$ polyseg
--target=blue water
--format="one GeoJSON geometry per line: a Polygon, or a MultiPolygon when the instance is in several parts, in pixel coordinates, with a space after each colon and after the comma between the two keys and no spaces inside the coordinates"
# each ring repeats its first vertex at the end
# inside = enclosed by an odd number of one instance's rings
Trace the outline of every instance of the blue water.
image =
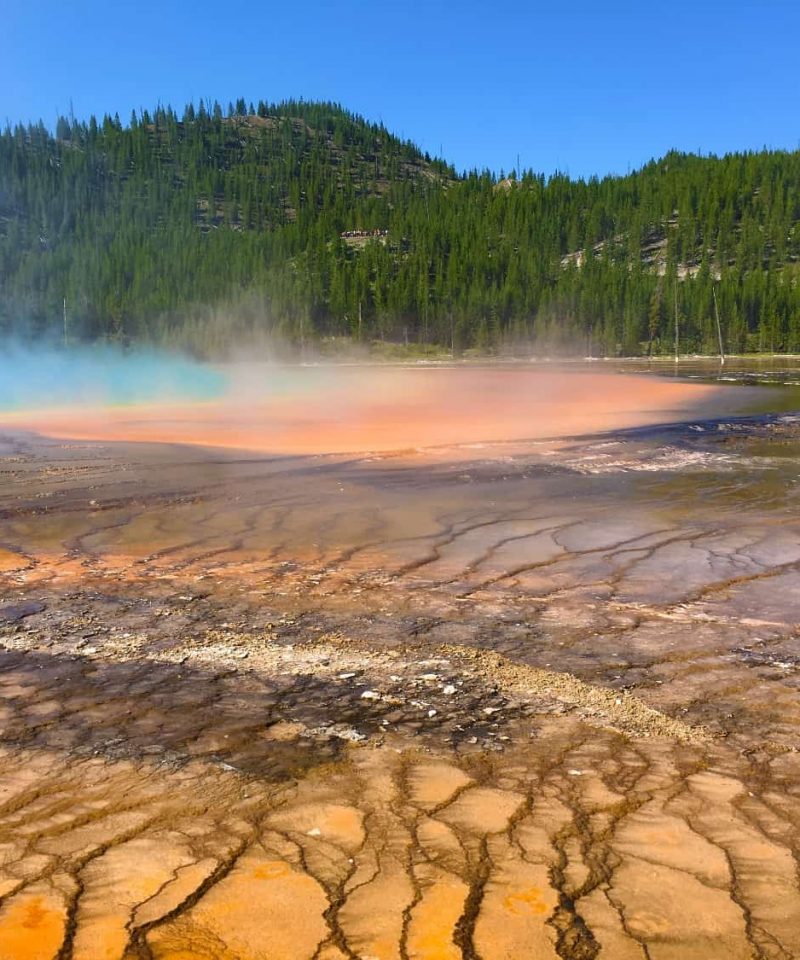
{"type": "Polygon", "coordinates": [[[71,350],[0,345],[0,410],[40,409],[79,404],[100,404],[119,405],[180,400],[210,400],[219,396],[227,389],[227,376],[212,367],[178,355],[151,350],[126,350],[105,346],[82,347],[71,350]]]}

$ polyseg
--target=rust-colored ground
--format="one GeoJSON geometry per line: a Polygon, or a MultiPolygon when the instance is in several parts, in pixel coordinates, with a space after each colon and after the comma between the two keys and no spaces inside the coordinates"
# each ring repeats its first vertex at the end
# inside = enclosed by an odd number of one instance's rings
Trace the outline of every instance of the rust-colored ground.
{"type": "Polygon", "coordinates": [[[516,370],[426,371],[392,372],[377,408],[364,391],[374,375],[349,371],[345,387],[319,371],[286,417],[248,381],[240,390],[257,404],[232,420],[233,405],[170,413],[170,422],[125,410],[71,421],[13,421],[0,440],[0,960],[340,958],[520,958],[688,960],[800,957],[800,786],[798,425],[791,417],[712,422],[706,418],[753,395],[630,377],[547,374],[516,370]],[[622,428],[691,416],[695,404],[702,419],[643,431],[622,428]],[[597,396],[596,420],[587,417],[587,390],[597,396]]]}

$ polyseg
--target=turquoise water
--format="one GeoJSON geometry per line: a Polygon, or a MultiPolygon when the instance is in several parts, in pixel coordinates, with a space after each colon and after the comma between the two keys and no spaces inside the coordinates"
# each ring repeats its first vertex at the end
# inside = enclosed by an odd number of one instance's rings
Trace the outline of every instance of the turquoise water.
{"type": "Polygon", "coordinates": [[[95,346],[69,350],[27,348],[0,346],[0,410],[40,409],[79,404],[97,404],[122,405],[180,400],[193,401],[214,399],[223,394],[229,379],[217,369],[179,355],[147,350],[125,350],[104,346],[95,346]]]}

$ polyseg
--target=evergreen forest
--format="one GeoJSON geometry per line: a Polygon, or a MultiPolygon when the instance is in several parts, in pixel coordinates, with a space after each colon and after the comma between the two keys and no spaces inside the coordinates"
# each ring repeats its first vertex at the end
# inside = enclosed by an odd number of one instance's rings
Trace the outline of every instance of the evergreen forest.
{"type": "Polygon", "coordinates": [[[0,136],[0,334],[169,345],[211,357],[258,336],[297,346],[358,342],[400,344],[419,350],[530,355],[531,351],[599,356],[672,354],[703,353],[727,352],[800,352],[800,152],[762,151],[716,156],[671,153],[627,175],[585,180],[520,171],[460,171],[336,104],[295,101],[253,104],[241,99],[236,104],[200,103],[178,113],[170,107],[86,121],[60,117],[53,131],[39,123],[6,127],[0,136]]]}

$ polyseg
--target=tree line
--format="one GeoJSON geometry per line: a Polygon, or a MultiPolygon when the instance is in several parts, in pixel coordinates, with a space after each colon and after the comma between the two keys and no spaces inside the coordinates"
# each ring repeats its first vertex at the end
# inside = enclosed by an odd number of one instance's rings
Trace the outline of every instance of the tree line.
{"type": "Polygon", "coordinates": [[[66,300],[69,337],[172,344],[210,355],[250,335],[272,336],[294,345],[329,338],[391,341],[485,352],[543,349],[597,355],[669,354],[678,342],[681,353],[717,350],[716,299],[725,351],[800,352],[800,152],[760,151],[717,157],[672,153],[625,176],[581,179],[524,172],[456,171],[452,166],[335,104],[298,101],[252,104],[241,99],[234,104],[190,103],[179,116],[171,107],[85,121],[61,117],[52,133],[42,124],[8,126],[0,135],[0,331],[25,336],[61,333],[66,300]]]}

